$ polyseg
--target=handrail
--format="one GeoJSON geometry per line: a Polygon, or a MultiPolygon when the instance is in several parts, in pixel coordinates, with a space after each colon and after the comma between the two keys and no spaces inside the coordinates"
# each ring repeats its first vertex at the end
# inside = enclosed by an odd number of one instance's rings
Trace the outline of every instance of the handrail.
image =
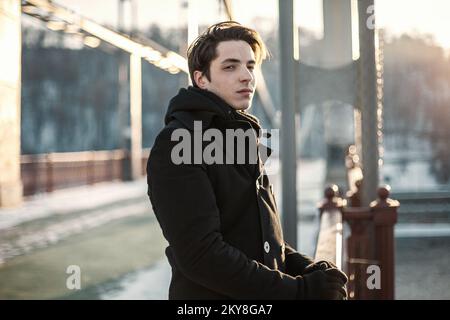
{"type": "Polygon", "coordinates": [[[338,197],[338,188],[335,184],[325,189],[325,198],[319,206],[320,214],[320,226],[315,253],[314,257],[315,261],[325,260],[333,262],[341,270],[343,266],[342,262],[343,248],[343,234],[341,209],[345,203],[342,199],[338,197]]]}
{"type": "MultiPolygon", "coordinates": [[[[123,179],[123,171],[124,161],[130,156],[126,150],[119,149],[111,150],[72,152],[21,155],[21,174],[24,191],[24,195],[27,196],[42,192],[52,192],[53,190],[96,183],[123,179]]],[[[141,174],[145,175],[146,163],[150,149],[144,149],[142,153],[142,170],[141,174]]]]}
{"type": "Polygon", "coordinates": [[[315,261],[325,260],[333,262],[339,269],[342,269],[342,219],[339,209],[334,209],[332,210],[325,210],[322,214],[320,224],[320,230],[317,242],[316,252],[314,257],[315,261]]]}
{"type": "MultiPolygon", "coordinates": [[[[126,152],[124,149],[114,149],[112,150],[84,151],[74,152],[58,152],[39,154],[24,154],[20,156],[22,164],[29,163],[43,163],[47,162],[50,157],[53,162],[70,162],[89,161],[93,159],[101,161],[108,160],[124,159],[126,152]]],[[[150,150],[150,148],[145,148],[141,150],[147,157],[150,150]]]]}
{"type": "Polygon", "coordinates": [[[63,163],[82,162],[95,160],[96,161],[119,160],[125,158],[125,150],[119,150],[93,151],[71,152],[52,153],[42,154],[35,154],[21,155],[21,164],[46,163],[50,161],[54,163],[63,163]]]}

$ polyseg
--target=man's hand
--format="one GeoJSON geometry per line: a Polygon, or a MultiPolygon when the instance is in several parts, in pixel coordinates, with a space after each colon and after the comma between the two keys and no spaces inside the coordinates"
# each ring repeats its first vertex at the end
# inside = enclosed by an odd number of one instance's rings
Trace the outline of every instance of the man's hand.
{"type": "Polygon", "coordinates": [[[330,268],[334,268],[337,269],[337,266],[331,262],[330,261],[322,260],[320,261],[309,264],[304,270],[303,273],[304,274],[319,270],[325,270],[330,268]]]}
{"type": "Polygon", "coordinates": [[[346,274],[339,270],[332,262],[323,260],[311,264],[306,267],[303,273],[303,277],[305,280],[305,299],[336,299],[341,300],[346,298],[347,296],[345,285],[348,281],[346,274]]]}
{"type": "Polygon", "coordinates": [[[345,288],[345,284],[347,281],[347,277],[342,272],[335,268],[328,268],[330,269],[313,271],[296,278],[299,282],[299,291],[298,298],[312,300],[330,299],[331,300],[344,300],[347,296],[347,292],[345,288]]]}
{"type": "Polygon", "coordinates": [[[348,281],[348,278],[346,274],[337,268],[337,266],[332,263],[333,262],[322,260],[324,261],[319,261],[309,265],[305,268],[304,273],[305,274],[320,270],[329,272],[336,277],[342,279],[342,282],[343,280],[345,285],[348,281]],[[332,271],[327,271],[329,270],[334,270],[332,271]]]}

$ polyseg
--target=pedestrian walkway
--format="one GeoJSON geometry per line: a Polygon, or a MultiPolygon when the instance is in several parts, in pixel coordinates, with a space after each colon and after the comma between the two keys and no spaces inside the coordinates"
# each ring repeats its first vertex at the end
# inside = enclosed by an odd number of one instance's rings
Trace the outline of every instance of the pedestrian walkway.
{"type": "MultiPolygon", "coordinates": [[[[2,299],[53,299],[57,298],[74,299],[167,299],[170,270],[164,255],[164,250],[167,245],[152,211],[146,192],[146,182],[144,178],[133,182],[111,182],[56,191],[52,193],[37,195],[29,198],[18,208],[0,209],[0,295],[2,299]],[[69,265],[78,265],[81,270],[81,290],[68,290],[66,284],[67,277],[66,270],[69,265]]],[[[300,216],[298,229],[300,250],[305,253],[313,255],[318,222],[314,217],[316,213],[315,204],[320,200],[323,187],[320,180],[323,175],[323,161],[304,161],[299,164],[299,212],[304,212],[300,216]]],[[[271,178],[275,186],[281,209],[279,172],[271,178]]]]}
{"type": "Polygon", "coordinates": [[[396,238],[396,253],[395,276],[396,299],[411,299],[442,300],[450,299],[450,271],[448,267],[450,263],[450,256],[449,252],[450,244],[450,237],[430,237],[419,237],[405,238],[407,237],[396,238]]]}
{"type": "Polygon", "coordinates": [[[77,235],[114,221],[133,216],[139,216],[147,214],[150,219],[151,209],[145,191],[145,179],[132,182],[116,182],[104,183],[92,186],[79,187],[55,191],[54,193],[38,195],[27,199],[20,207],[12,209],[0,209],[0,264],[9,258],[26,253],[38,248],[43,248],[61,241],[70,236],[77,235]]]}
{"type": "Polygon", "coordinates": [[[63,190],[30,198],[18,208],[0,210],[0,299],[11,299],[99,298],[98,286],[113,282],[127,274],[150,267],[163,258],[166,243],[154,216],[146,194],[145,178],[134,182],[113,182],[63,190]],[[66,281],[69,276],[66,272],[69,265],[79,266],[81,271],[81,291],[72,291],[67,288],[66,281]]]}

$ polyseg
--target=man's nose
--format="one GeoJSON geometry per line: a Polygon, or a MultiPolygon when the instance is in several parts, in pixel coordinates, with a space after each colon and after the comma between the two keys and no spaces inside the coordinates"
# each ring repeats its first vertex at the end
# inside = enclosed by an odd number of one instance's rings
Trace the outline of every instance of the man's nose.
{"type": "Polygon", "coordinates": [[[240,75],[240,81],[243,82],[251,82],[254,78],[254,76],[252,72],[246,67],[243,68],[243,70],[240,75]]]}

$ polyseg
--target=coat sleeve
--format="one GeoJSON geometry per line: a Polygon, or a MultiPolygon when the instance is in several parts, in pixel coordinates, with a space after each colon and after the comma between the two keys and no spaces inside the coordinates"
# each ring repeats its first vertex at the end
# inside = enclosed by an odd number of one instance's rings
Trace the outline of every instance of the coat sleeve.
{"type": "Polygon", "coordinates": [[[273,270],[258,262],[250,259],[242,252],[224,241],[220,229],[220,217],[214,193],[205,169],[202,165],[187,164],[175,165],[170,158],[172,147],[177,143],[171,142],[170,137],[172,129],[165,129],[159,135],[151,152],[147,169],[148,173],[149,195],[156,215],[165,237],[168,241],[173,253],[177,266],[186,277],[199,284],[233,299],[296,299],[298,283],[296,278],[277,270],[273,270]]]}
{"type": "Polygon", "coordinates": [[[301,254],[294,249],[287,243],[285,241],[285,247],[286,269],[286,273],[294,277],[304,274],[305,267],[314,262],[312,258],[306,255],[301,254]]]}

